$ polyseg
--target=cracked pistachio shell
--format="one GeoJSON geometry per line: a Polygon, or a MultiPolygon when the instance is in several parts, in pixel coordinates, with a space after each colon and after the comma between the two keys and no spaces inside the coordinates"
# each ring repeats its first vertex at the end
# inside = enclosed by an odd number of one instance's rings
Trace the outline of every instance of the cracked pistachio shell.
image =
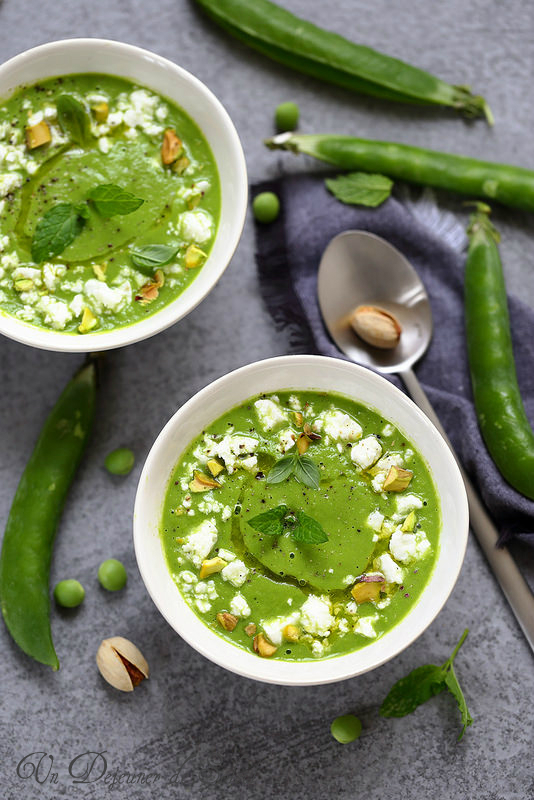
{"type": "Polygon", "coordinates": [[[102,641],[96,655],[96,663],[103,678],[112,686],[121,691],[130,692],[145,678],[149,677],[149,667],[144,657],[138,648],[131,642],[123,637],[111,637],[102,641]],[[130,665],[129,669],[122,659],[130,665]]]}

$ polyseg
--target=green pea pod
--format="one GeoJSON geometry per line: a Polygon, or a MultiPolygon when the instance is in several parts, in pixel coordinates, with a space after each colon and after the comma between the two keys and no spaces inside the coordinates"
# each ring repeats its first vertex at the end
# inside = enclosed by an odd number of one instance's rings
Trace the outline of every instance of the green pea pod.
{"type": "Polygon", "coordinates": [[[50,622],[49,574],[53,545],[57,526],[68,490],[84,450],[90,431],[94,414],[96,391],[96,371],[94,362],[90,362],[79,370],[67,385],[47,419],[21,478],[12,504],[5,531],[0,559],[0,599],[3,618],[13,638],[22,650],[37,661],[58,670],[59,662],[53,645],[50,622]]]}
{"type": "Polygon", "coordinates": [[[518,386],[514,360],[505,285],[497,243],[500,237],[488,218],[491,209],[479,203],[476,213],[472,216],[468,230],[470,241],[465,274],[465,310],[468,354],[475,405],[480,429],[491,456],[504,478],[516,489],[528,498],[534,499],[534,433],[527,417],[518,386]]]}
{"type": "Polygon", "coordinates": [[[454,108],[469,116],[485,116],[489,124],[494,124],[491,111],[483,98],[472,94],[468,87],[451,85],[427,72],[365,46],[356,44],[338,35],[299,18],[269,0],[197,0],[198,4],[226,31],[261,53],[298,71],[357,92],[393,101],[426,105],[440,105],[454,108]]]}
{"type": "Polygon", "coordinates": [[[354,138],[350,136],[326,135],[314,135],[282,133],[264,143],[271,149],[282,149],[311,156],[342,169],[376,173],[411,183],[443,189],[470,196],[493,200],[508,206],[534,212],[534,171],[520,167],[478,160],[473,158],[440,152],[403,144],[354,138]]]}

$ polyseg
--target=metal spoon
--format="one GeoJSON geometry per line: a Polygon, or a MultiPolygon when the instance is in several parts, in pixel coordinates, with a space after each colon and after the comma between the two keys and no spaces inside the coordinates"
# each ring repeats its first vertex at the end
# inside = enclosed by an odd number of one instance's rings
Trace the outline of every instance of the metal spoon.
{"type": "Polygon", "coordinates": [[[533,651],[534,647],[534,597],[507,549],[497,547],[498,533],[469,479],[465,473],[439,420],[411,367],[426,351],[432,335],[432,319],[430,305],[425,288],[415,270],[401,253],[381,237],[362,231],[347,231],[332,239],[323,254],[318,273],[318,299],[325,324],[334,342],[350,359],[383,373],[397,373],[402,379],[411,397],[436,426],[453,452],[464,480],[469,504],[471,526],[486,557],[533,651]],[[376,305],[394,314],[402,325],[402,333],[399,344],[393,350],[382,350],[365,344],[354,332],[349,323],[350,313],[359,305],[376,305]]]}

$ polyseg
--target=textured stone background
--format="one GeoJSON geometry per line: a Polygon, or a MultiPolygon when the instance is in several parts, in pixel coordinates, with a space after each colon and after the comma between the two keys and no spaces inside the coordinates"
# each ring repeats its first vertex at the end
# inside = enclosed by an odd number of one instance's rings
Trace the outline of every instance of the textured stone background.
{"type": "MultiPolygon", "coordinates": [[[[532,656],[474,541],[470,541],[464,568],[450,600],[430,629],[407,651],[375,672],[337,685],[292,689],[258,684],[229,674],[205,660],[177,637],[158,614],[143,587],[135,564],[131,539],[132,506],[140,467],[158,431],[178,406],[212,379],[253,360],[287,352],[286,338],[273,330],[259,297],[255,271],[253,229],[250,220],[231,266],[209,298],[186,319],[154,339],[108,355],[103,377],[93,441],[71,492],[57,541],[51,580],[76,575],[88,589],[85,604],[73,613],[54,611],[53,626],[62,668],[57,675],[32,663],[15,648],[1,624],[2,696],[0,755],[0,796],[7,798],[106,798],[111,791],[134,800],[151,797],[213,800],[229,797],[321,798],[390,797],[414,800],[431,795],[442,799],[474,797],[495,800],[533,798],[532,745],[534,674],[532,656]],[[472,630],[457,664],[475,722],[462,743],[457,746],[458,714],[450,697],[440,696],[407,719],[381,720],[376,710],[391,684],[408,670],[428,660],[443,661],[465,625],[472,630]],[[149,661],[153,677],[132,696],[119,695],[102,682],[94,666],[94,655],[101,637],[120,633],[140,644],[149,661]],[[157,773],[153,786],[115,786],[99,781],[74,785],[68,763],[84,752],[105,752],[108,772],[157,773]],[[112,555],[124,560],[129,572],[129,586],[117,596],[101,591],[95,577],[99,562],[112,555]],[[16,777],[17,762],[34,750],[52,755],[57,784],[16,777]],[[359,742],[343,748],[330,738],[330,718],[350,710],[360,715],[365,729],[359,742]],[[101,466],[108,449],[125,444],[132,446],[139,460],[130,478],[114,480],[101,466]]],[[[497,120],[496,130],[464,123],[452,115],[387,106],[325,86],[274,65],[222,35],[185,0],[94,0],[90,3],[55,0],[54,4],[7,0],[0,5],[0,55],[1,61],[31,46],[62,37],[91,36],[115,38],[150,48],[191,70],[216,93],[232,115],[244,143],[251,180],[274,176],[280,168],[303,169],[302,161],[267,153],[260,141],[271,129],[273,107],[289,97],[301,104],[303,129],[343,132],[394,139],[529,165],[533,163],[533,5],[526,0],[441,0],[335,0],[284,0],[287,8],[433,71],[453,82],[470,83],[489,98],[497,120]]],[[[2,339],[0,429],[0,514],[3,523],[21,471],[49,407],[81,358],[33,350],[2,339]]],[[[534,253],[527,215],[499,210],[494,218],[503,235],[502,249],[509,288],[534,301],[534,253]]],[[[534,576],[531,553],[524,547],[517,554],[534,576]]],[[[45,777],[51,762],[43,759],[40,776],[45,777]]],[[[102,771],[97,759],[89,781],[102,771]]],[[[79,775],[83,765],[78,759],[71,770],[79,775]]]]}

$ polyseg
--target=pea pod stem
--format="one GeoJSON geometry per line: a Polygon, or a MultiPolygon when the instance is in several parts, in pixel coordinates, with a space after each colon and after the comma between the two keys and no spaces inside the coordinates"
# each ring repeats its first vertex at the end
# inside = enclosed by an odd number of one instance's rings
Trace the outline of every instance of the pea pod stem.
{"type": "Polygon", "coordinates": [[[498,247],[499,236],[489,219],[489,207],[479,203],[467,229],[470,240],[465,273],[465,312],[468,355],[475,406],[481,433],[492,458],[505,480],[517,490],[530,499],[534,499],[534,432],[526,415],[516,375],[505,284],[498,247]]]}
{"type": "Polygon", "coordinates": [[[50,624],[49,575],[53,546],[57,526],[68,490],[86,445],[93,419],[96,393],[96,364],[90,360],[76,374],[66,386],[47,419],[20,480],[7,521],[0,557],[0,602],[5,623],[14,640],[24,652],[36,660],[55,669],[60,667],[53,643],[50,624]]]}
{"type": "Polygon", "coordinates": [[[520,167],[479,160],[470,157],[434,151],[405,144],[356,138],[351,136],[297,134],[285,133],[266,140],[265,145],[271,149],[280,149],[308,155],[342,169],[376,173],[407,182],[451,191],[464,195],[498,201],[504,205],[534,212],[534,171],[520,167]]]}
{"type": "Polygon", "coordinates": [[[296,70],[347,89],[396,102],[448,106],[472,117],[485,116],[488,123],[493,125],[493,116],[484,98],[472,94],[468,87],[451,85],[425,71],[365,46],[354,43],[339,35],[321,28],[296,16],[269,0],[196,0],[203,10],[227,32],[263,54],[296,70]]]}

